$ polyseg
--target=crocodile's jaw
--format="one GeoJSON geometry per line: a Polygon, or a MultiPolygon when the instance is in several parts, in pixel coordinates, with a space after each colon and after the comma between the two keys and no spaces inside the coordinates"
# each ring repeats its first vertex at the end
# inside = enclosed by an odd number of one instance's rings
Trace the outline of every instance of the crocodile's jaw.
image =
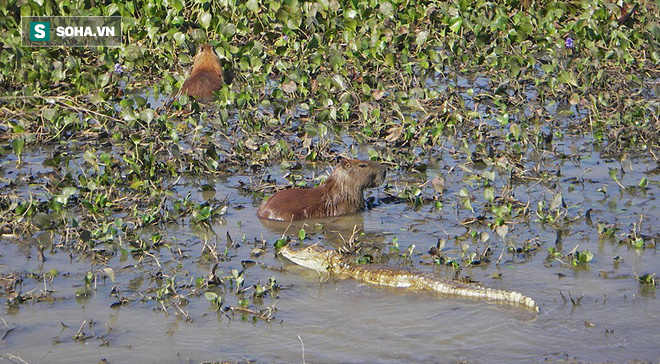
{"type": "Polygon", "coordinates": [[[318,245],[313,245],[298,251],[294,251],[287,245],[280,249],[279,254],[296,264],[306,268],[314,270],[318,272],[326,272],[331,264],[330,257],[321,249],[315,249],[318,245]],[[328,259],[319,259],[319,254],[324,255],[328,259]]]}

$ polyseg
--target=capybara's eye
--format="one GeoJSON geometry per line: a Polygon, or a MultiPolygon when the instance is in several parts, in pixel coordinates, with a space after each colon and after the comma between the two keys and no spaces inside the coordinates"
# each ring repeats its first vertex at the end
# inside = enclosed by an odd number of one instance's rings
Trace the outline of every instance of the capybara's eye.
{"type": "Polygon", "coordinates": [[[367,166],[367,164],[365,163],[361,163],[360,162],[359,167],[364,168],[368,167],[367,166]]]}

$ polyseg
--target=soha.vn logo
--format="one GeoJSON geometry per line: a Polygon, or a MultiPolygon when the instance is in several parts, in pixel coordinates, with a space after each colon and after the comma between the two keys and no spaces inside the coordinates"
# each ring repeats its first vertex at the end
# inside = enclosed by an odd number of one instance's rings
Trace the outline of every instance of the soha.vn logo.
{"type": "MultiPolygon", "coordinates": [[[[63,27],[62,25],[55,28],[55,35],[60,38],[69,37],[115,37],[115,27],[109,27],[69,26],[63,27]]],[[[51,36],[50,32],[51,30],[49,22],[30,22],[30,41],[50,41],[51,36]]]]}
{"type": "Polygon", "coordinates": [[[21,44],[26,47],[48,47],[52,46],[79,47],[101,46],[108,47],[117,47],[122,45],[122,18],[118,16],[39,16],[32,17],[26,16],[21,18],[21,44]]]}
{"type": "Polygon", "coordinates": [[[50,41],[50,22],[30,22],[30,41],[50,41]]]}

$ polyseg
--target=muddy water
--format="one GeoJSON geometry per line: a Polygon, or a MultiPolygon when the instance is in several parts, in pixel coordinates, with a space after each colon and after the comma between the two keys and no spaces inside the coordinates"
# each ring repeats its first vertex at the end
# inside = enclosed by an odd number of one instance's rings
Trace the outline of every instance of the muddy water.
{"type": "MultiPolygon", "coordinates": [[[[131,305],[111,309],[113,284],[98,272],[105,267],[54,249],[47,252],[44,264],[37,259],[36,245],[49,243],[48,233],[34,239],[0,238],[0,273],[59,270],[52,283],[25,277],[22,292],[50,290],[55,300],[2,308],[0,316],[0,352],[5,360],[50,363],[90,363],[105,357],[110,363],[202,362],[206,361],[311,362],[500,362],[575,359],[592,362],[641,360],[656,363],[660,357],[660,305],[655,292],[638,284],[634,275],[659,272],[660,259],[655,248],[636,249],[609,238],[599,238],[596,223],[617,223],[619,235],[630,233],[643,215],[641,234],[657,236],[660,223],[657,175],[650,172],[657,165],[650,160],[599,160],[598,151],[582,152],[578,161],[566,159],[556,162],[562,176],[557,186],[545,186],[530,180],[516,185],[515,196],[532,207],[532,215],[538,200],[551,201],[555,191],[562,191],[568,215],[576,220],[560,230],[534,220],[513,225],[503,240],[486,227],[474,230],[489,232],[493,257],[491,263],[465,268],[461,273],[492,287],[519,291],[534,298],[542,310],[537,316],[523,309],[487,303],[369,286],[352,281],[320,281],[317,273],[297,267],[274,255],[272,245],[288,226],[261,222],[254,216],[258,202],[240,190],[240,182],[253,183],[249,175],[202,181],[214,185],[216,193],[201,193],[200,182],[181,180],[176,191],[182,195],[191,192],[196,200],[228,198],[229,210],[209,231],[186,224],[170,227],[161,233],[170,244],[181,249],[160,248],[155,260],[116,256],[106,264],[116,272],[117,286],[133,298],[131,305]],[[207,277],[214,262],[202,256],[204,244],[214,244],[224,250],[227,231],[240,246],[228,248],[229,259],[219,263],[219,274],[226,275],[233,269],[241,269],[241,261],[251,259],[258,264],[246,270],[246,286],[274,277],[283,288],[276,297],[267,297],[257,310],[275,304],[275,319],[267,323],[248,314],[215,312],[203,295],[189,295],[181,313],[171,306],[165,309],[153,299],[159,270],[180,284],[192,284],[195,277],[207,277]],[[593,251],[594,259],[588,265],[573,267],[546,256],[549,246],[569,251],[576,247],[593,251]],[[535,238],[542,246],[530,255],[504,253],[499,264],[494,263],[507,245],[516,246],[535,238]],[[612,167],[626,172],[619,182],[632,187],[644,176],[651,182],[646,190],[622,191],[608,174],[612,167]],[[89,270],[99,277],[89,297],[74,298],[89,270]],[[268,252],[255,258],[249,252],[265,240],[268,252]]],[[[308,243],[320,242],[334,248],[350,235],[353,225],[364,226],[363,242],[390,247],[395,240],[402,252],[415,245],[412,263],[421,269],[450,277],[453,269],[418,264],[432,261],[425,252],[441,238],[446,240],[445,254],[460,260],[462,244],[470,252],[486,245],[475,239],[456,239],[467,231],[459,222],[470,215],[461,205],[457,190],[466,186],[469,175],[461,171],[446,172],[457,162],[448,155],[430,163],[426,176],[389,174],[390,185],[401,187],[406,183],[419,183],[441,172],[447,181],[442,210],[436,211],[430,204],[417,209],[406,203],[381,203],[371,210],[354,216],[307,222],[308,243]]],[[[21,171],[41,172],[41,152],[26,155],[21,171]]],[[[557,146],[570,155],[577,140],[567,140],[557,146]]],[[[224,306],[237,306],[237,298],[228,292],[224,306]]],[[[304,174],[323,173],[325,167],[320,165],[304,174]]],[[[283,184],[282,172],[275,167],[271,172],[283,184]]],[[[370,196],[383,196],[382,189],[368,191],[370,196]]],[[[289,227],[289,234],[295,237],[300,226],[289,227]]]]}

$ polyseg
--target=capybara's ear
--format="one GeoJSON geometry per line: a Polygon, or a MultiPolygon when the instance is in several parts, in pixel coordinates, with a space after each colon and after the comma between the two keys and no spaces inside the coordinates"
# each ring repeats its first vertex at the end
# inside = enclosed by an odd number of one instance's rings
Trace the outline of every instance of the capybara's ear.
{"type": "Polygon", "coordinates": [[[340,155],[336,159],[336,164],[345,168],[351,167],[350,166],[350,159],[347,158],[340,155]]]}

